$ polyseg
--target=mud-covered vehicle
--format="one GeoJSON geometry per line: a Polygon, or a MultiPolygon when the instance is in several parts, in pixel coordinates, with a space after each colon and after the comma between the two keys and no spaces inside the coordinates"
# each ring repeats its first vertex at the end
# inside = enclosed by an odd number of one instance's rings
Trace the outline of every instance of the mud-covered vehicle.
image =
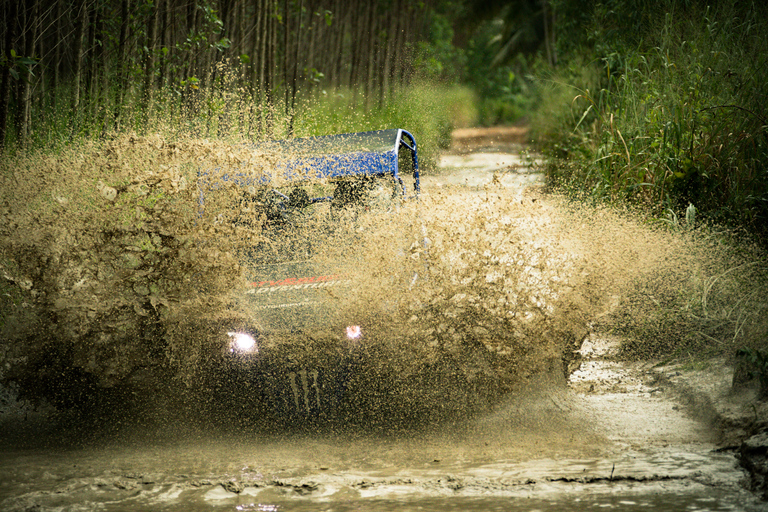
{"type": "Polygon", "coordinates": [[[206,386],[219,406],[285,424],[308,425],[323,421],[346,421],[387,410],[396,376],[384,374],[374,359],[384,357],[366,328],[367,312],[350,305],[349,297],[367,284],[366,270],[358,265],[360,257],[359,234],[372,220],[385,225],[405,202],[414,200],[420,191],[416,139],[404,129],[387,130],[270,142],[258,148],[271,157],[268,165],[256,170],[244,167],[223,172],[202,172],[199,181],[201,210],[204,217],[206,201],[222,189],[237,189],[232,206],[237,212],[231,222],[260,229],[258,240],[241,250],[240,262],[246,269],[250,284],[238,301],[237,307],[244,317],[221,327],[226,330],[226,341],[213,359],[206,386]]]}

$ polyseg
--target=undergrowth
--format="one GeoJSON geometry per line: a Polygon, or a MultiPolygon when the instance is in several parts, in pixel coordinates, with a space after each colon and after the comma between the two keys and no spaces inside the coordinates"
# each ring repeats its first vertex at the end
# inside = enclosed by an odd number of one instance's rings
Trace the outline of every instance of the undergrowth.
{"type": "Polygon", "coordinates": [[[236,72],[222,64],[217,67],[214,80],[205,88],[189,85],[184,89],[170,87],[154,94],[149,107],[144,107],[139,97],[133,99],[132,106],[123,107],[117,116],[113,115],[114,106],[75,116],[65,109],[49,113],[32,134],[24,147],[9,144],[3,156],[11,157],[18,151],[58,152],[77,144],[107,140],[124,134],[157,135],[169,142],[191,139],[218,140],[229,143],[243,143],[394,128],[403,128],[414,134],[420,147],[419,152],[423,166],[428,169],[435,166],[439,150],[449,147],[452,129],[473,125],[477,118],[474,93],[468,87],[421,82],[393,89],[389,95],[368,102],[358,91],[347,89],[313,89],[296,98],[294,109],[286,109],[284,99],[275,97],[269,102],[255,98],[253,93],[240,87],[236,72]]]}
{"type": "Polygon", "coordinates": [[[755,3],[721,2],[712,7],[668,1],[633,10],[630,18],[622,18],[621,6],[631,9],[633,2],[621,2],[616,13],[596,6],[586,17],[592,34],[573,58],[541,80],[541,104],[532,116],[532,132],[548,158],[544,169],[549,186],[589,202],[632,206],[649,224],[666,229],[696,244],[701,263],[692,267],[684,262],[690,255],[681,250],[678,268],[663,267],[637,280],[608,325],[626,336],[625,355],[633,357],[735,357],[738,350],[765,351],[768,347],[768,306],[764,293],[768,281],[765,248],[768,237],[768,60],[768,19],[765,6],[755,3]],[[617,30],[628,19],[636,21],[636,30],[617,30]]]}
{"type": "Polygon", "coordinates": [[[649,15],[649,24],[657,23],[637,43],[618,38],[594,48],[592,62],[576,61],[546,79],[543,105],[533,119],[533,130],[550,158],[546,176],[552,185],[584,191],[594,198],[638,202],[660,217],[669,210],[680,213],[691,204],[708,220],[744,227],[764,240],[768,234],[768,109],[765,102],[768,95],[768,24],[764,6],[726,2],[712,8],[688,7],[649,15]]]}

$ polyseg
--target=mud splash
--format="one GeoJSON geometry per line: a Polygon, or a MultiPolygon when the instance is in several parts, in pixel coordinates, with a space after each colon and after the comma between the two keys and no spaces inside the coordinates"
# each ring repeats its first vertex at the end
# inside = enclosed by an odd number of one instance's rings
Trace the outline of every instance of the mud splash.
{"type": "Polygon", "coordinates": [[[258,224],[249,230],[224,222],[233,213],[222,211],[222,218],[200,219],[196,178],[201,167],[232,167],[255,157],[241,147],[199,140],[170,142],[159,137],[122,136],[114,140],[65,149],[54,155],[29,153],[4,160],[2,172],[3,205],[0,250],[4,292],[3,357],[5,378],[17,382],[23,395],[33,400],[46,399],[61,407],[75,406],[98,390],[158,381],[169,376],[186,377],[211,346],[207,335],[193,335],[205,329],[205,315],[213,319],[229,314],[229,295],[241,273],[235,252],[259,235],[258,224]],[[216,243],[200,243],[214,238],[216,243]]]}
{"type": "MultiPolygon", "coordinates": [[[[365,283],[335,302],[335,309],[367,322],[383,373],[416,379],[398,391],[404,404],[438,401],[445,385],[453,385],[457,410],[483,408],[538,374],[558,374],[565,378],[577,365],[579,345],[596,325],[625,327],[651,315],[659,303],[677,309],[681,293],[698,292],[704,309],[727,304],[732,295],[713,291],[734,291],[749,277],[725,249],[693,230],[650,226],[629,212],[581,206],[523,187],[533,179],[520,157],[495,153],[446,156],[438,179],[427,177],[421,200],[385,216],[367,216],[341,226],[336,237],[318,241],[318,256],[365,283]],[[458,379],[417,379],[427,365],[458,379]]],[[[199,217],[198,174],[201,169],[231,170],[268,167],[274,155],[254,153],[249,147],[195,140],[173,142],[154,137],[128,136],[51,156],[30,154],[4,162],[2,187],[3,359],[5,380],[16,382],[23,396],[70,407],[102,394],[112,403],[122,403],[170,381],[189,387],[206,360],[224,345],[220,326],[260,320],[235,300],[249,286],[239,255],[259,241],[264,220],[240,200],[242,191],[231,181],[206,203],[206,216],[199,217]],[[255,222],[236,222],[246,216],[255,222]]],[[[738,310],[734,339],[751,328],[761,309],[755,307],[748,319],[738,310]]],[[[634,351],[652,353],[659,347],[639,339],[634,351]]],[[[668,329],[648,332],[658,339],[670,334],[668,329]]],[[[713,315],[712,325],[724,325],[713,315]]]]}
{"type": "MultiPolygon", "coordinates": [[[[719,253],[690,233],[649,227],[628,212],[580,207],[536,191],[505,187],[504,179],[520,171],[505,166],[486,169],[487,180],[464,187],[462,179],[476,177],[477,169],[431,184],[417,208],[405,207],[396,218],[354,225],[360,255],[348,271],[365,273],[370,283],[345,299],[347,309],[367,314],[389,356],[381,364],[403,373],[418,367],[413,361],[444,360],[486,397],[476,415],[430,425],[426,430],[335,435],[282,433],[272,436],[237,426],[211,431],[171,414],[176,404],[156,402],[160,421],[153,423],[142,418],[111,426],[114,416],[101,418],[101,431],[86,439],[64,432],[68,425],[45,411],[16,410],[15,435],[3,438],[0,503],[7,510],[49,509],[172,510],[219,507],[226,510],[462,509],[467,510],[583,510],[592,508],[692,510],[759,510],[762,505],[739,487],[743,475],[729,452],[718,452],[706,431],[712,427],[690,420],[685,411],[635,373],[598,380],[588,371],[599,363],[616,370],[589,352],[602,344],[591,332],[606,326],[627,301],[681,290],[723,270],[719,253]],[[676,429],[655,421],[653,435],[639,430],[644,413],[623,408],[632,393],[661,410],[676,429]],[[48,450],[33,447],[41,439],[52,443],[48,450]],[[571,388],[566,388],[566,374],[572,374],[571,388]]],[[[241,235],[226,236],[226,226],[208,226],[222,243],[196,253],[183,269],[211,269],[201,275],[212,282],[207,288],[185,288],[185,302],[169,300],[167,308],[187,312],[187,334],[177,336],[177,350],[195,352],[195,315],[203,311],[228,311],[230,293],[242,278],[235,255],[241,235]]],[[[18,287],[19,311],[36,310],[37,327],[48,321],[33,292],[45,297],[38,275],[9,260],[5,285],[18,287]]],[[[328,244],[323,255],[332,260],[348,252],[348,246],[328,244]]],[[[36,326],[14,341],[31,346],[40,334],[36,326]]],[[[433,395],[449,402],[458,397],[437,386],[433,395]]],[[[61,336],[54,341],[74,346],[84,338],[61,336]]],[[[62,225],[37,219],[27,229],[62,225]]],[[[42,246],[54,247],[53,238],[40,236],[42,246]]],[[[91,196],[98,197],[97,181],[92,183],[91,196]]]]}
{"type": "MultiPolygon", "coordinates": [[[[260,239],[261,221],[245,224],[234,221],[255,212],[244,211],[239,189],[231,182],[206,203],[206,216],[200,217],[196,183],[200,169],[226,170],[269,166],[270,155],[255,155],[260,165],[254,165],[252,149],[202,141],[170,142],[157,137],[127,137],[64,151],[55,156],[28,154],[4,163],[2,257],[6,307],[3,326],[4,379],[17,383],[23,397],[69,407],[86,403],[106,389],[107,402],[120,403],[171,378],[193,383],[196,370],[223,344],[215,327],[234,322],[259,322],[251,312],[240,309],[234,297],[248,286],[237,255],[260,239]]],[[[388,356],[380,362],[391,374],[417,374],[420,367],[412,362],[444,360],[470,384],[500,396],[524,378],[560,365],[585,335],[586,313],[580,311],[573,293],[580,263],[557,240],[564,232],[533,199],[518,202],[501,189],[477,202],[452,194],[436,194],[385,218],[371,217],[349,225],[347,235],[323,242],[319,257],[346,267],[347,273],[365,276],[366,285],[343,299],[336,307],[369,320],[372,337],[388,356]],[[350,261],[350,235],[354,241],[356,257],[350,261]]]]}

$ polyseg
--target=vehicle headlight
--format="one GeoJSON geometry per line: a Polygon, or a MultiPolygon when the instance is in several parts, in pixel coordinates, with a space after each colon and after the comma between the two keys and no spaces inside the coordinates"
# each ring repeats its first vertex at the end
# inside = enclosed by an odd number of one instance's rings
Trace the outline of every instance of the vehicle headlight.
{"type": "Polygon", "coordinates": [[[226,332],[230,338],[230,351],[244,354],[249,353],[257,353],[258,351],[256,340],[252,335],[244,332],[226,332]]]}
{"type": "Polygon", "coordinates": [[[361,327],[358,325],[351,325],[346,327],[346,335],[349,340],[355,339],[359,339],[361,337],[362,333],[361,327]]]}

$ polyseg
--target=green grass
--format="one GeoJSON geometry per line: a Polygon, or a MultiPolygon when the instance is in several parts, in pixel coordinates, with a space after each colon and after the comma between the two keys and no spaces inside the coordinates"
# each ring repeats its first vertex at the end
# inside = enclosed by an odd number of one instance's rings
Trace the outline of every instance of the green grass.
{"type": "Polygon", "coordinates": [[[533,117],[533,130],[551,160],[546,172],[550,183],[612,201],[631,201],[642,204],[659,216],[670,210],[681,214],[691,203],[708,220],[740,226],[763,238],[768,236],[768,108],[764,99],[768,96],[768,20],[762,7],[744,7],[726,2],[717,9],[702,9],[660,17],[659,25],[636,46],[624,46],[620,42],[596,55],[591,62],[576,61],[546,79],[541,107],[533,117]]]}
{"type": "MultiPolygon", "coordinates": [[[[114,115],[115,105],[108,102],[116,96],[108,93],[101,107],[74,115],[70,111],[49,112],[31,136],[26,148],[55,154],[77,144],[114,138],[126,133],[161,136],[167,142],[194,138],[234,143],[382,129],[403,128],[414,134],[418,142],[421,162],[426,169],[434,167],[438,152],[449,145],[453,128],[475,125],[478,117],[477,99],[471,89],[457,85],[445,85],[421,82],[395,89],[386,97],[368,101],[354,90],[343,89],[327,90],[317,89],[298,95],[293,112],[286,113],[283,94],[276,94],[271,105],[261,102],[238,83],[236,73],[221,72],[221,77],[207,88],[182,92],[175,88],[154,93],[151,109],[143,110],[136,91],[127,91],[117,122],[114,115]],[[288,130],[292,116],[293,135],[288,130]]],[[[11,157],[18,148],[13,144],[9,144],[5,154],[11,157]]],[[[62,90],[59,96],[66,97],[66,90],[62,90]]]]}
{"type": "MultiPolygon", "coordinates": [[[[596,31],[591,48],[584,47],[557,69],[540,76],[539,104],[531,116],[532,133],[545,155],[547,184],[582,199],[630,206],[652,223],[700,243],[701,269],[686,268],[683,253],[678,268],[670,274],[660,267],[658,275],[639,280],[614,317],[612,328],[624,335],[626,356],[694,358],[722,355],[733,358],[740,349],[762,354],[768,352],[768,305],[764,297],[768,284],[765,248],[768,244],[768,58],[768,16],[763,4],[727,1],[710,8],[670,1],[642,11],[647,20],[639,31],[629,34],[612,32],[596,21],[606,13],[595,7],[593,23],[596,31]]],[[[633,3],[618,2],[616,17],[633,3]]]]}

